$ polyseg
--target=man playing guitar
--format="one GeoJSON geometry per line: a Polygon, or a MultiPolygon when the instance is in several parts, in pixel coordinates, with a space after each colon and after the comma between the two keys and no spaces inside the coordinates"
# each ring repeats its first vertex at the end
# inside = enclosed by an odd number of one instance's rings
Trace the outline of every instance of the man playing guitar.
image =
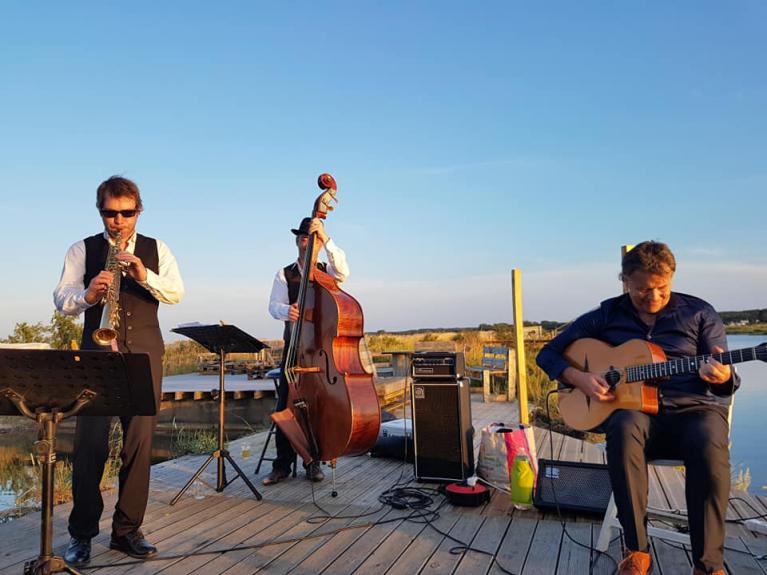
{"type": "MultiPolygon", "coordinates": [[[[627,409],[618,409],[609,416],[603,425],[607,440],[607,460],[619,519],[623,528],[627,550],[618,570],[620,574],[644,574],[650,571],[651,559],[646,528],[648,488],[647,460],[658,458],[683,459],[686,469],[686,492],[694,574],[724,573],[723,558],[726,513],[730,484],[728,406],[741,381],[733,368],[711,359],[694,372],[663,381],[660,386],[659,413],[653,414],[627,409]]],[[[710,304],[696,297],[671,291],[676,259],[666,244],[647,240],[637,245],[623,257],[621,276],[626,291],[623,295],[606,300],[596,309],[579,317],[541,350],[536,363],[552,378],[579,389],[590,401],[609,402],[615,400],[611,387],[602,375],[573,367],[565,356],[566,349],[575,341],[592,337],[615,347],[635,338],[645,340],[661,348],[669,358],[723,352],[727,346],[723,322],[710,304]]]]}

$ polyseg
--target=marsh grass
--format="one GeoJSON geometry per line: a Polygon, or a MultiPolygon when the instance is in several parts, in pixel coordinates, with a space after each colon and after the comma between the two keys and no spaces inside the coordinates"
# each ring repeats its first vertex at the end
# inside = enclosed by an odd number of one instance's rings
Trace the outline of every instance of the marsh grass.
{"type": "MultiPolygon", "coordinates": [[[[19,448],[5,447],[0,452],[0,486],[5,491],[15,494],[14,508],[0,512],[0,519],[19,516],[27,512],[40,508],[42,497],[41,474],[41,466],[33,454],[19,448]]],[[[115,487],[121,463],[120,454],[122,447],[122,432],[120,424],[117,419],[110,429],[109,440],[109,453],[100,485],[102,492],[115,487]]],[[[54,469],[54,504],[64,503],[72,500],[72,463],[68,458],[57,458],[54,469]]]]}
{"type": "Polygon", "coordinates": [[[731,484],[733,488],[738,490],[747,491],[751,485],[751,475],[750,468],[744,467],[741,463],[732,467],[731,472],[731,484]]]}
{"type": "Polygon", "coordinates": [[[170,450],[172,457],[175,458],[185,455],[198,455],[212,452],[218,449],[218,438],[217,431],[212,429],[188,429],[183,426],[177,426],[174,420],[172,431],[170,450]]]}
{"type": "Polygon", "coordinates": [[[760,335],[767,335],[767,323],[752,323],[754,324],[742,325],[744,326],[730,325],[726,326],[726,330],[727,334],[737,334],[760,335]]]}

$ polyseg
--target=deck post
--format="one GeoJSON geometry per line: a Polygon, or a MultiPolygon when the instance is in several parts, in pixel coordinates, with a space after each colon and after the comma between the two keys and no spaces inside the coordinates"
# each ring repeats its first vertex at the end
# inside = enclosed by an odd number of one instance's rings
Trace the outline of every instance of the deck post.
{"type": "Polygon", "coordinates": [[[483,401],[486,403],[491,400],[491,371],[488,369],[482,369],[483,391],[483,401]]]}
{"type": "Polygon", "coordinates": [[[521,270],[515,267],[511,272],[513,308],[513,317],[515,333],[515,342],[514,340],[515,354],[516,381],[519,407],[519,422],[523,424],[529,424],[529,414],[527,390],[526,367],[524,345],[524,336],[522,308],[521,270]]]}
{"type": "MultiPolygon", "coordinates": [[[[621,261],[625,255],[635,247],[633,244],[627,244],[621,246],[621,261]]],[[[628,289],[625,281],[622,282],[623,288],[623,292],[621,293],[627,293],[628,289]]]]}

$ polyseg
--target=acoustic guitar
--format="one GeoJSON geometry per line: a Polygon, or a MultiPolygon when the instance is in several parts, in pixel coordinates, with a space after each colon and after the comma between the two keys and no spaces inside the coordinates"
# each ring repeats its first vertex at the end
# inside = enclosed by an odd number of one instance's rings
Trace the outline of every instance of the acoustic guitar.
{"type": "Polygon", "coordinates": [[[678,375],[696,373],[700,366],[712,358],[723,364],[733,364],[756,360],[767,361],[767,341],[755,347],[669,360],[661,348],[647,341],[635,339],[614,347],[596,339],[584,338],[575,341],[565,350],[564,357],[574,367],[582,371],[601,374],[610,386],[615,396],[615,401],[603,402],[592,399],[576,388],[564,388],[559,390],[559,410],[566,424],[574,429],[585,431],[593,429],[602,423],[617,409],[633,409],[652,414],[658,413],[659,407],[658,383],[678,375]]]}

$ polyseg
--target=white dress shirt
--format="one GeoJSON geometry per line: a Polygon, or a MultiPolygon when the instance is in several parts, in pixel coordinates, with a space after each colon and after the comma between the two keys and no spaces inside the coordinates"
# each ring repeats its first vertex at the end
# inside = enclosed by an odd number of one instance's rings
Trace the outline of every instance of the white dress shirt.
{"type": "MultiPolygon", "coordinates": [[[[281,268],[276,274],[273,283],[269,304],[269,312],[276,320],[289,321],[289,311],[290,307],[287,281],[284,272],[284,268],[281,268]]],[[[331,275],[339,284],[346,280],[349,274],[349,269],[344,251],[335,244],[331,238],[323,245],[328,258],[327,273],[331,275]]]]}
{"type": "MultiPolygon", "coordinates": [[[[65,260],[60,280],[54,291],[54,300],[57,310],[65,315],[78,315],[99,302],[90,305],[85,299],[87,288],[84,283],[86,252],[84,240],[80,240],[71,246],[66,253],[65,260]]],[[[165,243],[156,239],[159,260],[158,273],[146,268],[147,276],[145,281],[137,283],[149,291],[158,301],[168,304],[175,304],[180,302],[185,293],[184,286],[178,267],[177,261],[165,243]]],[[[136,242],[135,232],[128,241],[125,251],[134,254],[136,242]]],[[[105,231],[104,236],[112,246],[112,240],[105,231]]]]}

